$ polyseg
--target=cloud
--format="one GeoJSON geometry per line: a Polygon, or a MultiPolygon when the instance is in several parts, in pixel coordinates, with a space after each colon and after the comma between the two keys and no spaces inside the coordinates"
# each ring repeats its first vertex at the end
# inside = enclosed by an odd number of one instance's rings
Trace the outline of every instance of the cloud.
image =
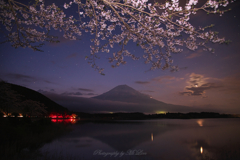
{"type": "Polygon", "coordinates": [[[169,83],[169,81],[177,79],[175,77],[169,76],[161,76],[159,77],[153,78],[152,81],[156,81],[160,83],[169,83]]]}
{"type": "Polygon", "coordinates": [[[69,55],[65,58],[68,59],[69,59],[77,57],[78,54],[76,53],[74,53],[69,55]]]}
{"type": "Polygon", "coordinates": [[[192,86],[200,86],[207,82],[207,79],[209,78],[206,78],[202,75],[193,73],[189,76],[190,78],[188,82],[189,85],[192,86]]]}
{"type": "Polygon", "coordinates": [[[5,74],[5,76],[6,77],[13,80],[17,80],[18,82],[20,81],[25,82],[29,82],[27,83],[31,82],[34,82],[39,81],[51,84],[56,84],[56,83],[43,79],[27,75],[14,73],[9,73],[5,74]]]}
{"type": "Polygon", "coordinates": [[[45,82],[51,84],[56,84],[56,83],[46,80],[42,80],[45,82]]]}
{"type": "Polygon", "coordinates": [[[190,54],[190,55],[186,57],[186,59],[190,59],[202,56],[202,54],[198,53],[192,53],[194,54],[190,54]]]}
{"type": "Polygon", "coordinates": [[[55,47],[63,44],[64,43],[70,42],[71,44],[72,41],[63,37],[61,34],[57,35],[58,38],[56,40],[60,41],[60,43],[56,43],[52,42],[53,43],[48,43],[49,46],[55,47]]]}
{"type": "Polygon", "coordinates": [[[37,92],[42,93],[48,93],[48,91],[45,91],[41,89],[37,90],[37,92]]]}
{"type": "Polygon", "coordinates": [[[94,96],[99,94],[92,93],[88,93],[74,92],[64,91],[66,92],[60,93],[61,94],[56,93],[54,89],[50,89],[49,91],[40,89],[36,91],[45,95],[51,94],[55,94],[61,96],[66,96],[70,97],[79,96],[84,96],[82,97],[86,96],[88,97],[90,96],[94,96]]]}
{"type": "Polygon", "coordinates": [[[84,95],[82,93],[78,92],[65,92],[60,95],[69,96],[75,96],[84,95]]]}
{"type": "Polygon", "coordinates": [[[188,69],[188,67],[181,67],[178,69],[183,70],[188,69]]]}
{"type": "Polygon", "coordinates": [[[207,97],[204,95],[206,90],[212,89],[215,88],[219,88],[223,86],[220,86],[214,83],[207,83],[205,84],[204,84],[200,86],[193,86],[184,88],[188,91],[182,92],[180,92],[181,95],[196,96],[203,96],[205,98],[207,97]]]}
{"type": "Polygon", "coordinates": [[[240,74],[238,74],[228,77],[226,77],[222,79],[221,84],[224,87],[219,91],[224,92],[228,94],[229,93],[236,93],[240,94],[240,74]]]}
{"type": "Polygon", "coordinates": [[[46,94],[54,94],[55,90],[54,89],[50,89],[50,91],[45,90],[41,89],[38,89],[37,92],[38,92],[45,95],[46,94]]]}
{"type": "Polygon", "coordinates": [[[140,84],[147,84],[151,82],[146,81],[135,81],[135,83],[140,84]]]}
{"type": "Polygon", "coordinates": [[[10,78],[11,79],[16,79],[14,80],[29,82],[30,82],[38,80],[34,77],[26,75],[13,73],[8,73],[7,75],[6,73],[6,77],[10,78]]]}
{"type": "Polygon", "coordinates": [[[85,94],[88,95],[97,95],[99,94],[90,93],[85,94]]]}
{"type": "Polygon", "coordinates": [[[208,79],[211,79],[209,78],[205,78],[203,75],[192,73],[187,83],[188,83],[188,87],[187,85],[185,88],[186,91],[182,92],[179,92],[180,95],[197,96],[204,96],[202,97],[206,98],[206,94],[205,96],[206,90],[208,90],[216,88],[219,88],[224,87],[218,83],[207,82],[208,79]]]}
{"type": "Polygon", "coordinates": [[[156,91],[157,89],[158,91],[158,86],[156,89],[156,85],[161,85],[164,89],[169,88],[174,88],[173,86],[179,82],[179,81],[183,81],[185,79],[183,78],[176,77],[170,76],[160,76],[153,78],[148,81],[135,81],[135,83],[139,84],[148,85],[148,90],[143,90],[140,92],[147,92],[152,93],[156,91]]]}
{"type": "Polygon", "coordinates": [[[161,76],[153,78],[151,80],[147,81],[135,81],[135,83],[140,84],[144,84],[142,85],[147,84],[157,84],[155,83],[162,84],[167,84],[172,83],[174,82],[183,80],[185,78],[179,78],[171,76],[161,76]]]}
{"type": "Polygon", "coordinates": [[[91,92],[94,91],[92,89],[80,88],[78,88],[78,90],[91,92]]]}
{"type": "Polygon", "coordinates": [[[145,90],[141,92],[151,92],[151,93],[156,91],[149,90],[145,90]]]}
{"type": "Polygon", "coordinates": [[[53,64],[56,64],[56,62],[52,60],[53,61],[49,61],[53,64]]]}

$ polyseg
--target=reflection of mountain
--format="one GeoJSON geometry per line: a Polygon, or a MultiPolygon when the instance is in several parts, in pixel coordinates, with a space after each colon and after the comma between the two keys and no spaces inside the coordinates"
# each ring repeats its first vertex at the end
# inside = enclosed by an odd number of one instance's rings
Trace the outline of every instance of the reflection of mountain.
{"type": "Polygon", "coordinates": [[[238,119],[206,119],[203,127],[199,126],[196,119],[188,120],[171,119],[165,120],[128,121],[120,121],[113,123],[85,123],[80,120],[80,124],[76,124],[72,126],[73,128],[72,132],[50,143],[46,148],[49,153],[67,153],[69,160],[69,155],[74,159],[78,159],[81,157],[85,157],[80,159],[93,159],[101,160],[110,159],[114,160],[118,159],[128,159],[135,160],[139,159],[160,160],[179,160],[208,159],[221,160],[225,159],[238,160],[240,159],[240,140],[239,136],[240,132],[239,121],[238,119]],[[117,151],[123,151],[132,150],[135,149],[140,149],[147,153],[147,157],[141,156],[126,156],[119,158],[107,156],[108,157],[97,155],[93,156],[93,153],[97,150],[110,153],[117,151]],[[203,152],[201,155],[201,146],[203,148],[203,152]],[[153,135],[153,139],[151,138],[151,134],[153,135]],[[56,150],[48,150],[52,148],[56,150]]]}
{"type": "Polygon", "coordinates": [[[92,124],[88,123],[88,124],[77,125],[73,132],[71,132],[68,136],[69,138],[86,137],[90,137],[94,139],[96,139],[106,144],[119,151],[126,151],[130,149],[133,149],[141,144],[145,142],[151,141],[151,135],[156,136],[164,133],[172,129],[173,128],[168,126],[168,127],[163,123],[159,122],[155,123],[151,122],[150,123],[146,122],[130,122],[126,123],[110,123],[92,124]]]}

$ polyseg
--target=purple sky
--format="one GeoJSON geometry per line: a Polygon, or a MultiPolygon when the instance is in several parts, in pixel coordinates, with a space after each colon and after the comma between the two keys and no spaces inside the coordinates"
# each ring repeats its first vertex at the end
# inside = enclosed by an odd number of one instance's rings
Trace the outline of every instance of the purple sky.
{"type": "MultiPolygon", "coordinates": [[[[44,92],[50,92],[67,96],[71,96],[90,97],[101,94],[109,90],[118,85],[125,84],[145,94],[148,94],[155,99],[166,103],[191,106],[192,107],[215,108],[224,113],[240,113],[240,37],[240,0],[228,6],[233,10],[226,13],[221,17],[218,15],[208,15],[202,12],[192,17],[191,22],[196,26],[203,26],[215,24],[212,30],[220,32],[220,37],[225,37],[233,42],[228,45],[209,45],[216,49],[214,54],[200,50],[192,51],[186,49],[181,53],[173,55],[174,64],[180,66],[180,71],[172,73],[168,70],[163,71],[161,70],[148,71],[151,65],[145,65],[142,57],[139,61],[127,60],[127,64],[113,69],[107,59],[114,52],[115,48],[108,53],[100,53],[101,58],[96,62],[99,66],[104,68],[105,77],[103,76],[89,66],[84,58],[90,54],[90,39],[88,34],[84,33],[79,41],[73,41],[65,40],[60,37],[61,43],[57,44],[51,44],[47,43],[41,48],[45,52],[34,52],[32,49],[12,48],[9,43],[0,44],[0,78],[8,82],[28,87],[34,90],[44,92]]],[[[127,49],[131,52],[141,56],[144,52],[133,43],[129,43],[127,49]]],[[[4,35],[0,35],[1,40],[4,35]]]]}

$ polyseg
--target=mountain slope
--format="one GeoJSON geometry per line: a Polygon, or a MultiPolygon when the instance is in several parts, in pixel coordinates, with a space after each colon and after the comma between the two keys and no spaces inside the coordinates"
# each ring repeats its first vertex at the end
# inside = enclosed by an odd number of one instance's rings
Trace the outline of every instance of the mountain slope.
{"type": "Polygon", "coordinates": [[[16,108],[20,108],[23,106],[30,106],[28,107],[31,111],[31,105],[33,105],[44,106],[44,110],[48,112],[48,113],[52,112],[56,112],[61,113],[69,111],[67,110],[69,109],[65,108],[51,100],[45,96],[35,91],[25,87],[17,85],[4,82],[0,82],[0,100],[1,104],[0,108],[9,107],[9,109],[14,106],[16,108]]]}

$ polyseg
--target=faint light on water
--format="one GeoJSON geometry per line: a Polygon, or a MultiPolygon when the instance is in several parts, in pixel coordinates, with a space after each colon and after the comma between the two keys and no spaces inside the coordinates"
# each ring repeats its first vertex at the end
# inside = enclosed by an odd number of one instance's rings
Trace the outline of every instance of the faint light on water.
{"type": "Polygon", "coordinates": [[[201,128],[203,125],[203,120],[201,119],[197,121],[198,124],[201,128]]]}
{"type": "Polygon", "coordinates": [[[201,145],[200,150],[201,155],[203,152],[203,147],[201,145]]]}
{"type": "Polygon", "coordinates": [[[71,118],[67,119],[63,119],[53,118],[50,120],[55,123],[72,123],[72,124],[76,123],[76,119],[71,118]]]}
{"type": "Polygon", "coordinates": [[[151,141],[153,141],[153,133],[151,133],[151,141]]]}

